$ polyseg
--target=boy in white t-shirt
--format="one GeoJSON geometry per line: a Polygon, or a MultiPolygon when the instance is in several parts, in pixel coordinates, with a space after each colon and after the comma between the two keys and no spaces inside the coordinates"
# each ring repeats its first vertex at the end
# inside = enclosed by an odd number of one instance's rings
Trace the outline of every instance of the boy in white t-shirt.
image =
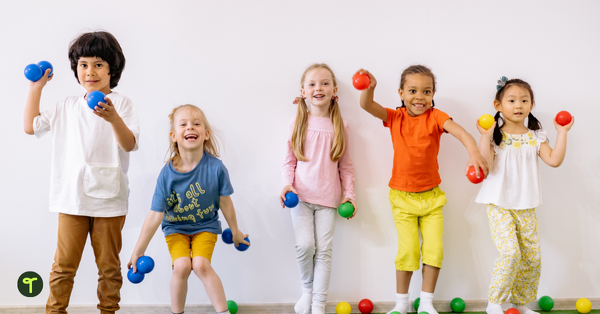
{"type": "Polygon", "coordinates": [[[89,233],[99,274],[98,293],[100,313],[113,313],[119,309],[120,291],[123,281],[119,256],[122,245],[121,234],[128,208],[128,180],[129,152],[138,149],[139,125],[135,107],[129,99],[112,91],[117,85],[125,65],[125,58],[118,42],[113,35],[107,32],[83,33],[70,44],[69,53],[71,67],[79,84],[87,90],[84,95],[68,97],[41,114],[39,108],[42,89],[52,77],[48,77],[50,69],[36,82],[31,82],[24,113],[24,129],[26,133],[40,137],[50,131],[53,141],[49,209],[53,212],[58,212],[58,237],[56,253],[49,281],[50,293],[46,306],[46,313],[66,313],[75,277],[87,238],[89,233]],[[106,96],[103,102],[93,110],[89,108],[85,97],[92,91],[102,91],[106,96]]]}

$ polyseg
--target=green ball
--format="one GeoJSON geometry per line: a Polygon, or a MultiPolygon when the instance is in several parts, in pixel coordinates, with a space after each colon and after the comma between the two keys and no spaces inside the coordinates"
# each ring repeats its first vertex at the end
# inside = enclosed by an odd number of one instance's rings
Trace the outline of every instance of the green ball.
{"type": "Polygon", "coordinates": [[[338,209],[339,214],[344,218],[348,218],[351,217],[354,212],[354,207],[350,202],[346,202],[346,203],[341,204],[338,209]]]}
{"type": "Polygon", "coordinates": [[[458,298],[454,298],[450,303],[450,306],[453,312],[460,313],[462,313],[465,309],[466,305],[463,299],[456,297],[458,298]]]}
{"type": "Polygon", "coordinates": [[[227,306],[230,313],[232,314],[236,314],[238,310],[238,306],[236,302],[232,300],[228,300],[227,302],[227,306]]]}
{"type": "Polygon", "coordinates": [[[390,314],[402,314],[400,312],[394,311],[392,312],[388,313],[390,314]]]}
{"type": "Polygon", "coordinates": [[[540,298],[538,303],[540,308],[545,311],[549,311],[553,308],[554,304],[554,302],[552,298],[548,296],[544,296],[540,298]]]}
{"type": "Polygon", "coordinates": [[[413,303],[413,307],[415,311],[419,311],[418,310],[420,303],[420,298],[417,298],[413,303]]]}
{"type": "Polygon", "coordinates": [[[417,314],[429,314],[429,313],[425,311],[422,311],[417,314]]]}

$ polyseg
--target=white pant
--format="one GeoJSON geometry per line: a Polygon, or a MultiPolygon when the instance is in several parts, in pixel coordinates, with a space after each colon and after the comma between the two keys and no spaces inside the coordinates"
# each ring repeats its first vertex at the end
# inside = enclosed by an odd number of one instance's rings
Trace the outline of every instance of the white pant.
{"type": "Polygon", "coordinates": [[[313,290],[313,303],[326,303],[331,271],[332,251],[332,241],[335,229],[336,209],[309,203],[301,202],[297,206],[291,209],[291,214],[294,230],[296,242],[297,259],[300,275],[301,283],[304,290],[313,290]]]}

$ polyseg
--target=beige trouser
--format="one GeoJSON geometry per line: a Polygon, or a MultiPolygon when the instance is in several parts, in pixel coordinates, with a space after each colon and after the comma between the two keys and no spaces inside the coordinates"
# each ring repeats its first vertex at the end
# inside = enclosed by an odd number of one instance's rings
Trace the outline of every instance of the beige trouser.
{"type": "Polygon", "coordinates": [[[121,231],[125,221],[125,216],[111,217],[107,218],[71,215],[60,213],[59,218],[57,247],[49,281],[50,293],[46,306],[46,314],[55,313],[65,314],[68,306],[76,272],[79,266],[88,234],[90,235],[99,275],[97,292],[99,303],[97,307],[102,314],[113,313],[119,309],[120,289],[122,285],[121,264],[119,256],[122,245],[121,231]]]}

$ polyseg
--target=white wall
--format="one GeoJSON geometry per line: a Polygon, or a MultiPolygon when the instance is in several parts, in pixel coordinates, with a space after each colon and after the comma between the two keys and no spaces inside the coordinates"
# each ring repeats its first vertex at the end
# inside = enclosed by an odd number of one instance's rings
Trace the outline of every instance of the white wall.
{"type": "MultiPolygon", "coordinates": [[[[337,220],[329,301],[393,300],[395,291],[394,260],[398,244],[387,197],[393,151],[388,130],[358,106],[359,94],[350,84],[352,74],[361,67],[370,70],[378,79],[376,101],[393,108],[400,102],[397,92],[401,70],[416,62],[431,67],[439,80],[435,104],[476,137],[475,121],[482,113],[491,113],[496,80],[501,76],[523,78],[532,84],[537,100],[534,113],[547,129],[552,147],[557,134],[551,121],[559,110],[569,110],[577,119],[569,135],[568,154],[560,169],[540,165],[545,200],[538,213],[544,259],[539,295],[558,297],[600,297],[599,200],[600,149],[596,143],[600,80],[599,1],[344,1],[105,1],[3,1],[0,16],[1,121],[0,194],[4,224],[0,230],[0,305],[44,304],[48,295],[47,282],[55,250],[57,214],[48,212],[49,170],[52,143],[48,136],[39,140],[22,132],[22,112],[29,85],[22,72],[26,64],[48,59],[55,67],[55,79],[44,88],[42,111],[68,95],[85,93],[73,76],[67,58],[68,43],[83,31],[107,29],[120,41],[128,62],[117,91],[129,97],[137,107],[142,129],[139,151],[131,153],[130,182],[130,208],[123,234],[122,265],[127,263],[150,205],[155,183],[167,150],[168,114],[174,106],[192,102],[204,109],[210,122],[219,129],[224,145],[222,158],[229,170],[235,190],[233,197],[242,230],[250,234],[253,247],[242,254],[219,241],[212,262],[223,282],[229,299],[242,303],[269,303],[296,302],[300,292],[291,221],[287,210],[279,207],[280,171],[288,122],[296,112],[292,101],[299,93],[299,78],[306,67],[313,62],[328,62],[339,79],[339,95],[343,116],[350,124],[359,213],[353,221],[337,220]],[[19,274],[31,270],[43,275],[47,286],[37,298],[26,298],[19,294],[15,284],[19,274]]],[[[462,176],[468,155],[458,140],[444,134],[439,158],[443,189],[450,199],[445,209],[445,258],[435,298],[485,299],[497,251],[491,240],[484,206],[473,202],[479,188],[462,176]]],[[[170,257],[160,230],[146,252],[157,261],[157,267],[140,286],[124,282],[121,304],[169,304],[170,257]]],[[[77,278],[71,304],[96,304],[97,273],[91,248],[86,248],[77,278]]],[[[197,277],[190,279],[189,304],[209,302],[197,277]]],[[[415,274],[410,291],[413,300],[420,290],[420,274],[415,274]]]]}

